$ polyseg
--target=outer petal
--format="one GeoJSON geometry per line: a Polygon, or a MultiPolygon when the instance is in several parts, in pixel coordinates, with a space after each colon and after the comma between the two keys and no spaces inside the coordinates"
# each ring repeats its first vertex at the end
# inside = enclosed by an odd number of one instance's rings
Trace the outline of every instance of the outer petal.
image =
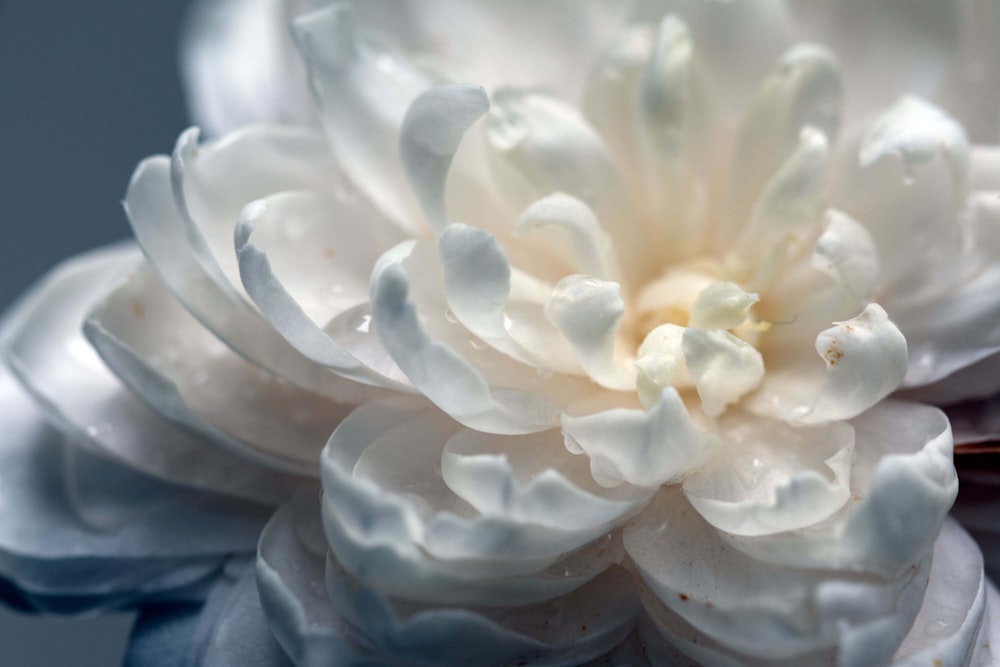
{"type": "Polygon", "coordinates": [[[662,626],[671,627],[671,615],[677,616],[736,655],[753,659],[807,661],[810,655],[842,645],[843,636],[877,622],[892,627],[869,646],[879,658],[863,664],[882,664],[891,656],[918,611],[930,564],[929,553],[915,554],[914,567],[893,578],[838,576],[830,572],[777,566],[755,560],[726,545],[719,533],[703,522],[677,494],[665,491],[625,532],[626,549],[648,589],[644,597],[645,608],[662,626]]]}
{"type": "Polygon", "coordinates": [[[225,499],[164,484],[76,448],[46,426],[42,416],[4,368],[0,370],[0,399],[5,407],[1,456],[5,482],[0,492],[0,505],[6,518],[0,525],[0,575],[18,586],[38,608],[67,612],[121,605],[139,598],[178,591],[178,598],[201,596],[194,586],[214,574],[228,553],[250,550],[267,513],[264,507],[225,499]]]}
{"type": "Polygon", "coordinates": [[[133,269],[128,277],[92,308],[83,329],[101,356],[117,376],[159,414],[192,429],[212,442],[246,459],[272,469],[315,475],[319,446],[351,408],[294,388],[239,358],[201,327],[171,296],[146,265],[140,264],[133,269]]]}
{"type": "Polygon", "coordinates": [[[342,566],[371,587],[402,598],[445,603],[510,606],[537,602],[578,588],[611,564],[615,544],[602,536],[647,500],[647,492],[624,488],[610,494],[595,486],[584,469],[568,458],[555,434],[509,437],[462,432],[459,426],[421,405],[395,402],[370,403],[356,410],[333,435],[323,457],[324,521],[328,539],[342,566]],[[525,450],[503,463],[487,452],[496,448],[525,450]],[[440,475],[435,471],[444,451],[440,475]],[[554,518],[547,508],[560,508],[554,518]]]}
{"type": "Polygon", "coordinates": [[[81,324],[90,306],[137,260],[137,252],[130,246],[87,255],[56,270],[37,290],[36,296],[27,305],[6,352],[12,367],[54,423],[90,449],[144,473],[177,484],[264,502],[280,503],[299,483],[299,478],[265,468],[218,449],[185,430],[177,428],[137,400],[105,366],[81,334],[81,324]]]}

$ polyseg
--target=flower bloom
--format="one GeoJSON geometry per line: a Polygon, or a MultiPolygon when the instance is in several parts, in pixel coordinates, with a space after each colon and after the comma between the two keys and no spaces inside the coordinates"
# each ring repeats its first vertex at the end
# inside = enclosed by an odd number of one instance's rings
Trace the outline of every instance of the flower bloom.
{"type": "MultiPolygon", "coordinates": [[[[0,498],[29,508],[0,531],[0,565],[32,604],[58,609],[126,603],[140,596],[208,601],[200,615],[166,621],[199,624],[199,658],[231,662],[251,648],[261,664],[275,664],[282,652],[298,664],[677,664],[989,664],[996,596],[974,542],[946,515],[957,493],[949,420],[936,408],[886,397],[903,386],[932,393],[999,349],[996,173],[956,118],[924,96],[946,94],[973,54],[950,60],[948,39],[920,53],[893,43],[866,56],[899,74],[878,86],[816,38],[840,16],[768,2],[614,5],[598,3],[372,3],[307,7],[292,23],[301,59],[275,98],[294,102],[299,74],[310,82],[314,110],[269,105],[271,86],[226,73],[233,62],[196,40],[194,89],[214,81],[251,95],[267,115],[319,122],[247,127],[204,144],[193,129],[182,134],[172,155],[146,159],[133,177],[124,203],[138,243],[84,257],[58,270],[13,314],[4,334],[10,368],[21,382],[0,384],[18,408],[7,418],[16,484],[0,498]],[[39,410],[67,436],[59,446],[40,424],[39,410]],[[254,549],[255,569],[227,555],[254,549]],[[256,541],[266,508],[281,505],[256,541]],[[67,490],[49,504],[46,484],[67,490]]],[[[275,3],[249,3],[229,36],[238,37],[275,3]]],[[[222,102],[209,107],[219,129],[231,122],[222,102]]],[[[288,49],[264,21],[276,54],[288,49]]],[[[155,650],[140,631],[132,651],[155,650]]]]}

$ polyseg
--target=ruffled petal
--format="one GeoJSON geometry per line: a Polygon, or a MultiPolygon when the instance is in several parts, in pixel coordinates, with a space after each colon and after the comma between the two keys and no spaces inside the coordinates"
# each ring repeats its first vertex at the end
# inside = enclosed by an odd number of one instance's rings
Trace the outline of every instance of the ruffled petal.
{"type": "Polygon", "coordinates": [[[409,599],[501,605],[525,604],[577,588],[609,565],[612,545],[603,539],[613,525],[642,505],[650,494],[636,489],[602,490],[576,462],[559,459],[562,447],[556,434],[509,437],[464,432],[455,422],[420,405],[397,403],[370,403],[356,410],[333,435],[323,457],[324,519],[328,538],[343,566],[372,586],[409,599]],[[537,446],[503,464],[490,454],[474,455],[475,449],[526,447],[537,446]],[[539,507],[562,507],[557,520],[539,507]]]}
{"type": "Polygon", "coordinates": [[[674,388],[670,387],[662,391],[660,401],[648,410],[614,409],[583,416],[562,415],[562,425],[568,449],[587,454],[591,461],[591,470],[596,480],[603,485],[613,487],[624,482],[637,486],[654,488],[664,484],[676,483],[705,463],[720,444],[715,436],[702,432],[692,420],[680,396],[674,388]]]}
{"type": "Polygon", "coordinates": [[[775,566],[752,558],[725,544],[720,533],[701,520],[676,492],[664,491],[640,517],[625,529],[625,546],[646,586],[644,605],[660,626],[669,630],[675,616],[738,656],[768,660],[808,660],[809,655],[843,645],[843,636],[876,622],[894,629],[895,635],[886,632],[869,647],[880,659],[865,664],[882,664],[891,656],[918,611],[931,561],[929,553],[912,553],[914,566],[893,579],[842,577],[830,572],[775,566]]]}
{"type": "Polygon", "coordinates": [[[72,612],[120,606],[145,597],[165,597],[175,591],[179,599],[199,599],[201,583],[212,578],[229,553],[252,551],[256,536],[269,513],[265,507],[180,488],[136,473],[78,448],[47,427],[41,414],[5,370],[0,370],[0,398],[4,404],[2,461],[5,483],[0,491],[0,506],[7,517],[0,527],[0,575],[15,584],[35,607],[53,611],[72,612]]]}
{"type": "Polygon", "coordinates": [[[756,559],[784,566],[867,572],[893,577],[912,564],[911,554],[928,552],[957,493],[957,476],[951,459],[953,448],[948,420],[939,410],[918,404],[887,400],[851,421],[855,435],[853,464],[850,471],[850,496],[846,504],[829,519],[799,530],[760,538],[723,536],[733,545],[756,559]]]}
{"type": "Polygon", "coordinates": [[[713,459],[685,479],[682,487],[686,497],[704,518],[715,527],[731,534],[749,536],[771,534],[811,526],[830,516],[847,501],[850,494],[850,471],[854,453],[854,432],[846,423],[833,423],[822,426],[794,428],[777,422],[752,419],[745,415],[736,414],[720,423],[720,433],[724,446],[713,459]]]}

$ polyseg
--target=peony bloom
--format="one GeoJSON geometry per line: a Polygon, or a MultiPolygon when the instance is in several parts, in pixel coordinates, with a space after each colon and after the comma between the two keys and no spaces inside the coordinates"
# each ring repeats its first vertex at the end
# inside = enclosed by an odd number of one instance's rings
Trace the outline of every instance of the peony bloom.
{"type": "Polygon", "coordinates": [[[253,118],[299,120],[299,125],[251,125],[202,144],[195,129],[182,134],[172,155],[149,158],[136,171],[124,201],[138,244],[102,250],[57,268],[9,317],[2,332],[10,372],[0,377],[10,484],[0,484],[0,501],[20,510],[0,527],[0,571],[32,606],[66,611],[154,600],[193,603],[144,613],[131,650],[136,662],[162,655],[166,636],[196,637],[170,648],[203,664],[442,664],[967,665],[992,663],[997,598],[974,542],[947,514],[957,492],[950,423],[938,408],[887,397],[901,387],[933,394],[1000,348],[996,171],[968,136],[986,136],[998,114],[992,92],[966,97],[997,44],[973,39],[986,21],[961,21],[965,4],[932,3],[932,17],[904,14],[898,33],[864,34],[896,21],[882,4],[865,5],[862,29],[838,6],[794,9],[785,3],[369,2],[356,5],[258,2],[216,6],[223,33],[206,26],[188,53],[195,104],[218,131],[253,118]],[[278,67],[292,47],[271,17],[289,16],[301,63],[278,67]],[[243,43],[264,45],[261,67],[244,68],[243,43]],[[315,108],[296,106],[308,80],[315,108]]]}

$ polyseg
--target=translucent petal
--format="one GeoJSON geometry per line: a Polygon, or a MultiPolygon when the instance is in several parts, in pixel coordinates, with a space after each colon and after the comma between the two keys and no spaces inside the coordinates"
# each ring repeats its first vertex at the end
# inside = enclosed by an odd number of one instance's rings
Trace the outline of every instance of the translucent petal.
{"type": "MultiPolygon", "coordinates": [[[[446,443],[461,427],[435,411],[397,404],[371,403],[359,408],[334,432],[322,458],[326,519],[331,526],[331,543],[341,540],[336,536],[346,531],[352,540],[372,547],[389,546],[415,562],[427,559],[416,553],[421,549],[438,560],[447,561],[455,576],[495,577],[541,572],[565,555],[608,533],[613,522],[642,503],[645,494],[628,490],[597,496],[593,484],[571,492],[564,484],[561,493],[591,495],[587,502],[598,511],[596,516],[575,515],[573,523],[556,527],[532,513],[524,514],[525,506],[492,507],[492,512],[481,514],[450,490],[436,470],[446,443]]],[[[529,491],[523,499],[532,503],[529,491]]],[[[440,564],[428,563],[440,571],[440,564]]]]}
{"type": "Polygon", "coordinates": [[[268,0],[206,0],[192,5],[183,36],[181,51],[181,69],[188,104],[197,123],[213,135],[220,135],[250,123],[271,121],[306,124],[314,121],[304,69],[293,51],[286,25],[285,3],[268,0]]]}
{"type": "Polygon", "coordinates": [[[319,526],[317,489],[307,489],[275,513],[261,534],[256,565],[257,585],[261,605],[270,631],[294,665],[336,665],[345,664],[360,667],[375,667],[386,664],[352,639],[352,630],[332,609],[324,589],[324,558],[326,547],[319,526]]]}
{"type": "MultiPolygon", "coordinates": [[[[833,575],[829,572],[776,566],[753,559],[725,544],[721,534],[704,522],[676,492],[664,491],[642,515],[625,529],[625,546],[646,585],[660,603],[704,634],[736,654],[765,659],[791,659],[836,646],[845,628],[854,628],[887,618],[903,631],[887,646],[889,657],[917,613],[930,565],[930,554],[912,554],[914,566],[891,580],[833,575]]],[[[657,607],[646,602],[647,610],[654,614],[657,607]]]]}
{"type": "Polygon", "coordinates": [[[332,373],[317,373],[316,365],[297,351],[251,306],[233,297],[230,290],[223,289],[201,265],[187,233],[185,220],[178,207],[172,185],[169,158],[157,155],[140,163],[132,177],[125,200],[125,207],[134,233],[145,254],[163,282],[190,312],[222,341],[253,363],[301,387],[335,399],[357,389],[332,373]]]}
{"type": "Polygon", "coordinates": [[[485,130],[489,159],[497,184],[518,211],[554,192],[563,192],[581,200],[592,209],[613,241],[622,267],[632,277],[648,272],[653,256],[644,245],[644,234],[639,217],[635,215],[613,158],[603,140],[575,108],[558,99],[536,91],[504,89],[493,94],[491,110],[486,119],[485,130]]]}
{"type": "Polygon", "coordinates": [[[957,490],[957,477],[951,460],[952,440],[947,418],[937,409],[913,403],[886,400],[851,421],[855,434],[854,461],[850,473],[850,496],[847,503],[829,519],[803,529],[761,538],[724,536],[728,542],[756,559],[788,567],[803,567],[876,573],[881,576],[895,576],[912,564],[912,555],[928,552],[955,497],[957,490]]]}
{"type": "Polygon", "coordinates": [[[433,83],[431,76],[418,70],[399,53],[356,26],[353,8],[346,4],[333,4],[300,16],[292,23],[296,43],[308,67],[311,85],[320,116],[335,157],[354,184],[385,214],[404,229],[415,232],[421,229],[419,211],[410,196],[398,151],[404,115],[417,95],[433,83]]]}
{"type": "MultiPolygon", "coordinates": [[[[398,388],[406,387],[397,371],[388,377],[376,370],[385,366],[385,360],[371,357],[360,359],[322,328],[342,312],[366,300],[364,288],[371,270],[380,253],[396,238],[362,202],[339,201],[307,192],[286,192],[250,203],[242,210],[236,227],[235,242],[241,279],[248,292],[269,322],[297,351],[313,362],[336,371],[339,375],[368,384],[398,388]],[[319,266],[310,272],[307,251],[319,266]],[[337,259],[338,251],[346,257],[337,259]]],[[[363,400],[364,391],[358,391],[355,400],[363,400]]]]}
{"type": "Polygon", "coordinates": [[[735,535],[765,535],[811,526],[830,516],[847,501],[850,494],[850,472],[854,451],[854,430],[844,423],[834,423],[823,426],[793,428],[775,421],[753,419],[746,415],[734,414],[721,422],[720,436],[724,445],[712,459],[685,479],[682,486],[685,496],[706,520],[719,529],[735,535]]]}
{"type": "Polygon", "coordinates": [[[305,190],[338,196],[350,192],[340,168],[334,160],[323,140],[322,134],[307,129],[276,126],[250,126],[211,142],[200,144],[196,127],[180,134],[171,158],[171,179],[176,203],[186,229],[186,243],[203,269],[232,300],[247,299],[242,291],[233,244],[233,233],[239,213],[248,203],[273,194],[290,190],[305,190]]]}
{"type": "Polygon", "coordinates": [[[740,229],[765,185],[799,145],[801,131],[807,126],[816,128],[831,141],[836,137],[840,119],[842,87],[838,63],[830,52],[815,45],[801,44],[787,51],[772,72],[761,84],[742,119],[730,178],[731,194],[727,204],[725,224],[718,225],[716,243],[728,244],[734,232],[740,229]]]}
{"type": "MultiPolygon", "coordinates": [[[[182,308],[145,265],[137,265],[117,287],[93,306],[84,325],[84,332],[113,372],[157,413],[183,425],[235,455],[272,469],[310,475],[317,473],[316,459],[322,443],[353,406],[340,404],[297,389],[246,362],[220,343],[182,308]]],[[[291,478],[283,483],[287,487],[296,481],[291,478]]],[[[255,498],[257,489],[246,489],[255,498]]]]}
{"type": "Polygon", "coordinates": [[[88,310],[139,257],[134,247],[128,246],[86,255],[59,268],[36,290],[33,300],[28,303],[7,350],[8,361],[51,420],[73,436],[80,444],[144,473],[176,484],[263,502],[280,503],[298,484],[300,479],[252,463],[217,448],[196,435],[174,426],[139,401],[106,367],[79,330],[88,310]]]}
{"type": "Polygon", "coordinates": [[[614,523],[646,502],[650,492],[623,485],[610,492],[593,482],[585,458],[567,452],[561,434],[555,430],[522,436],[495,436],[465,429],[451,438],[441,454],[441,475],[446,485],[484,515],[496,514],[561,529],[588,530],[595,524],[614,523]]]}
{"type": "Polygon", "coordinates": [[[435,231],[440,232],[449,221],[445,209],[445,185],[452,160],[465,133],[472,124],[489,110],[489,100],[483,87],[467,84],[449,84],[434,87],[420,94],[409,107],[400,131],[400,157],[410,184],[423,209],[427,222],[435,231]]]}
{"type": "Polygon", "coordinates": [[[662,393],[659,403],[648,410],[614,409],[583,416],[563,415],[562,426],[569,448],[585,452],[591,460],[591,469],[597,481],[605,486],[616,486],[623,482],[642,487],[655,487],[678,482],[707,461],[718,446],[718,439],[711,435],[701,432],[691,419],[683,402],[674,388],[667,388],[662,393]]]}
{"type": "MultiPolygon", "coordinates": [[[[452,345],[432,339],[424,328],[430,324],[435,334],[455,337],[455,329],[448,330],[445,304],[434,303],[432,299],[440,299],[440,290],[427,296],[429,308],[418,309],[410,293],[413,280],[417,280],[416,287],[421,289],[415,296],[422,301],[421,282],[434,280],[422,267],[433,269],[437,262],[422,260],[420,247],[405,246],[386,254],[379,262],[372,278],[371,297],[375,329],[389,353],[413,384],[447,413],[467,426],[495,433],[522,433],[543,430],[553,425],[558,417],[558,407],[533,390],[545,380],[536,376],[533,382],[522,375],[514,375],[518,381],[507,386],[492,387],[480,371],[488,364],[495,366],[484,343],[477,343],[482,349],[472,348],[485,363],[474,365],[452,345]],[[410,257],[422,270],[420,274],[411,273],[406,266],[410,257]]],[[[507,358],[503,358],[499,372],[523,373],[507,358]]]]}
{"type": "Polygon", "coordinates": [[[0,575],[13,582],[44,608],[71,612],[112,606],[189,587],[214,573],[228,553],[252,550],[258,532],[268,513],[264,507],[167,485],[76,448],[45,425],[42,415],[5,370],[0,370],[0,396],[6,409],[2,421],[5,435],[0,453],[4,483],[0,489],[0,506],[6,518],[0,527],[0,575]]]}

